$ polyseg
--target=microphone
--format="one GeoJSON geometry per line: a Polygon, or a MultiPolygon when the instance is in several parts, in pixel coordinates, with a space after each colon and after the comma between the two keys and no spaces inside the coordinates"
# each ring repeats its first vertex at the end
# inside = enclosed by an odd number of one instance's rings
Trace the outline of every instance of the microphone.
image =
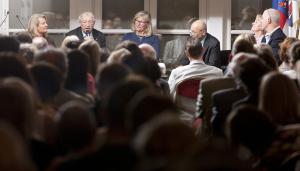
{"type": "Polygon", "coordinates": [[[2,26],[5,22],[10,12],[8,10],[5,15],[3,20],[2,21],[0,25],[0,29],[2,26]]]}
{"type": "Polygon", "coordinates": [[[25,26],[20,19],[19,15],[16,15],[16,17],[18,21],[21,25],[24,30],[26,31],[26,27],[25,26]]]}

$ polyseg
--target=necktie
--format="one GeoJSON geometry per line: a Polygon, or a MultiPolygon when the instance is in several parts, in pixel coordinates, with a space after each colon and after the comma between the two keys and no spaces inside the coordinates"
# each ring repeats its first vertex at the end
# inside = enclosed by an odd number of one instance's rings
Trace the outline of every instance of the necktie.
{"type": "Polygon", "coordinates": [[[266,37],[264,35],[261,41],[261,43],[266,43],[266,37]]]}

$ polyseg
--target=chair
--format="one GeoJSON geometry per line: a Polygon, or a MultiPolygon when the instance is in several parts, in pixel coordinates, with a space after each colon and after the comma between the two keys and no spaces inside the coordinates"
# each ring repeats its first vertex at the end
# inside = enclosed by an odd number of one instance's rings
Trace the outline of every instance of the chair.
{"type": "Polygon", "coordinates": [[[181,82],[177,85],[176,90],[175,103],[181,111],[182,109],[183,113],[186,113],[182,116],[184,116],[183,120],[188,120],[192,122],[193,122],[196,109],[196,104],[197,98],[199,91],[200,83],[203,78],[190,78],[192,79],[188,79],[181,82]]]}

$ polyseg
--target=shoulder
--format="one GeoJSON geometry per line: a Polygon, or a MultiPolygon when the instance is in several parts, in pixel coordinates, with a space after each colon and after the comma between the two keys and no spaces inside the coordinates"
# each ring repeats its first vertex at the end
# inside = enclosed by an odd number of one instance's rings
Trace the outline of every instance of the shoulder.
{"type": "Polygon", "coordinates": [[[104,35],[102,32],[96,29],[94,29],[92,30],[93,34],[100,35],[104,35]]]}
{"type": "Polygon", "coordinates": [[[215,37],[208,33],[207,34],[206,40],[209,44],[213,45],[217,46],[216,45],[220,44],[219,40],[215,37]]]}
{"type": "Polygon", "coordinates": [[[277,29],[272,35],[272,39],[273,38],[283,39],[287,37],[286,36],[281,29],[277,29]]]}
{"type": "Polygon", "coordinates": [[[69,32],[66,33],[67,36],[72,35],[76,35],[82,30],[80,29],[82,28],[78,27],[74,29],[69,31],[69,32]]]}
{"type": "Polygon", "coordinates": [[[219,40],[215,37],[212,35],[208,33],[207,34],[207,38],[212,41],[220,43],[219,42],[219,40]]]}

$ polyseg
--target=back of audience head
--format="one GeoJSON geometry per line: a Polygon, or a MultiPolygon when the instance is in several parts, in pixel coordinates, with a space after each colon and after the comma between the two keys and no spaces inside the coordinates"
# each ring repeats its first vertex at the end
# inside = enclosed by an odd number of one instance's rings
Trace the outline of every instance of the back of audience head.
{"type": "Polygon", "coordinates": [[[89,111],[88,107],[81,103],[76,101],[72,101],[65,104],[60,108],[56,117],[56,125],[58,142],[62,144],[66,148],[71,151],[76,151],[80,150],[85,147],[92,145],[96,132],[96,121],[93,114],[89,111]]]}
{"type": "Polygon", "coordinates": [[[120,48],[120,49],[113,51],[109,56],[107,60],[107,63],[122,63],[127,57],[131,55],[131,52],[128,50],[124,48],[120,48]]]}
{"type": "Polygon", "coordinates": [[[300,40],[294,37],[288,37],[286,38],[285,38],[283,42],[280,45],[280,60],[283,62],[288,64],[289,62],[289,57],[288,52],[290,48],[293,43],[298,41],[300,40]]]}
{"type": "Polygon", "coordinates": [[[30,69],[32,75],[36,85],[38,94],[42,102],[51,102],[53,99],[58,93],[61,90],[63,82],[63,78],[62,74],[57,67],[49,63],[43,62],[38,62],[33,65],[30,69]]]}
{"type": "Polygon", "coordinates": [[[263,77],[260,87],[259,108],[268,114],[268,115],[275,124],[283,125],[296,123],[300,123],[300,117],[298,109],[298,102],[299,97],[296,85],[291,79],[284,75],[276,72],[271,72],[263,77]]]}
{"type": "Polygon", "coordinates": [[[84,41],[79,47],[79,49],[87,53],[89,58],[89,63],[88,72],[94,76],[96,75],[97,69],[100,63],[100,47],[98,43],[94,40],[86,40],[88,41],[84,41]]]}
{"type": "Polygon", "coordinates": [[[134,73],[146,76],[147,78],[148,71],[147,64],[143,56],[143,54],[142,52],[136,43],[128,40],[126,40],[117,45],[115,49],[116,50],[123,48],[124,48],[130,51],[130,54],[125,57],[122,62],[128,66],[130,68],[131,68],[134,73]]]}
{"type": "Polygon", "coordinates": [[[130,101],[136,94],[137,93],[143,90],[147,90],[149,91],[153,89],[153,87],[152,83],[143,77],[141,76],[135,75],[131,75],[127,77],[125,81],[121,83],[114,88],[109,96],[107,103],[107,112],[106,121],[109,128],[110,129],[115,130],[119,130],[128,131],[128,129],[125,129],[126,112],[130,101]]]}
{"type": "Polygon", "coordinates": [[[157,59],[156,52],[154,48],[150,45],[146,43],[143,43],[138,46],[141,50],[145,58],[149,58],[156,61],[157,59]]]}
{"type": "Polygon", "coordinates": [[[257,58],[257,55],[250,53],[241,52],[237,54],[233,56],[233,57],[228,66],[228,70],[226,74],[227,76],[231,76],[235,78],[237,78],[237,71],[238,67],[241,63],[242,62],[250,58],[257,58]]]}
{"type": "Polygon", "coordinates": [[[201,57],[203,49],[202,46],[201,41],[199,39],[191,37],[190,36],[187,40],[186,44],[185,45],[185,53],[186,53],[188,57],[195,59],[199,59],[201,57]]]}
{"type": "Polygon", "coordinates": [[[100,67],[98,73],[96,77],[97,89],[97,94],[100,99],[106,99],[111,90],[116,86],[126,79],[127,76],[131,73],[130,69],[126,66],[122,64],[117,63],[114,63],[110,64],[106,64],[100,67]]]}
{"type": "Polygon", "coordinates": [[[27,31],[23,31],[21,32],[17,32],[15,35],[15,36],[20,43],[32,43],[32,37],[27,31]]]}
{"type": "Polygon", "coordinates": [[[67,54],[68,60],[68,66],[67,78],[65,84],[65,88],[67,89],[83,95],[87,93],[88,91],[87,83],[88,65],[88,55],[84,52],[80,50],[72,50],[67,54]]]}
{"type": "Polygon", "coordinates": [[[168,98],[160,95],[155,92],[149,91],[145,90],[147,91],[142,91],[138,92],[130,102],[128,106],[127,115],[127,119],[126,119],[128,127],[133,133],[136,133],[137,131],[143,124],[157,116],[159,116],[164,112],[168,111],[169,112],[174,113],[174,116],[177,116],[177,108],[175,104],[168,98]]]}
{"type": "Polygon", "coordinates": [[[189,150],[192,147],[196,144],[197,140],[193,129],[180,120],[176,115],[170,111],[166,111],[155,117],[154,117],[143,125],[140,128],[135,137],[134,142],[134,146],[141,157],[143,159],[152,161],[154,165],[159,163],[161,165],[165,165],[171,164],[180,160],[189,150]]]}
{"type": "Polygon", "coordinates": [[[21,79],[31,85],[33,85],[32,79],[26,66],[19,58],[17,58],[16,54],[12,53],[0,53],[0,78],[15,77],[17,77],[21,79]]]}
{"type": "Polygon", "coordinates": [[[232,47],[232,54],[233,56],[240,52],[253,53],[255,54],[255,51],[253,45],[255,44],[251,41],[253,40],[250,40],[244,37],[244,35],[239,35],[235,40],[232,47]]]}
{"type": "Polygon", "coordinates": [[[116,45],[115,50],[117,50],[123,48],[124,48],[130,51],[134,56],[143,57],[143,53],[142,52],[138,46],[135,42],[128,40],[126,40],[116,45]]]}
{"type": "Polygon", "coordinates": [[[242,81],[243,84],[246,88],[249,93],[258,93],[259,86],[262,78],[264,75],[271,71],[271,70],[262,60],[257,57],[255,58],[250,58],[243,61],[238,65],[237,70],[237,74],[238,78],[242,81]]]}
{"type": "Polygon", "coordinates": [[[11,52],[18,53],[20,48],[20,43],[15,37],[11,36],[0,35],[0,52],[11,52]]]}
{"type": "Polygon", "coordinates": [[[24,63],[28,64],[26,65],[31,65],[33,62],[35,53],[37,52],[37,48],[32,44],[27,43],[23,43],[20,45],[20,49],[19,53],[22,60],[23,58],[24,62],[24,63]]]}
{"type": "Polygon", "coordinates": [[[256,51],[256,53],[260,59],[261,59],[273,70],[277,70],[278,68],[277,64],[275,60],[275,58],[273,54],[271,46],[267,44],[261,43],[263,44],[255,44],[254,47],[256,51]]]}
{"type": "Polygon", "coordinates": [[[291,67],[293,68],[298,60],[300,59],[300,41],[296,41],[293,43],[292,44],[289,50],[289,58],[291,67]]]}
{"type": "Polygon", "coordinates": [[[190,150],[186,156],[183,156],[183,159],[172,165],[171,170],[180,171],[222,171],[251,171],[252,167],[249,162],[245,161],[240,155],[236,154],[236,151],[227,144],[227,142],[221,139],[212,139],[207,142],[199,143],[190,150]]]}
{"type": "Polygon", "coordinates": [[[43,61],[50,63],[57,67],[60,70],[64,77],[66,77],[67,72],[68,68],[68,62],[67,57],[64,51],[60,49],[52,48],[42,51],[40,51],[36,53],[34,58],[34,62],[43,61]]]}
{"type": "Polygon", "coordinates": [[[226,135],[231,144],[236,147],[245,147],[252,152],[251,153],[257,157],[261,157],[267,149],[273,140],[276,130],[276,126],[271,121],[269,117],[263,112],[258,110],[255,106],[249,105],[241,105],[236,108],[231,112],[227,118],[226,123],[225,129],[226,135]]]}
{"type": "Polygon", "coordinates": [[[27,142],[32,135],[33,122],[33,118],[35,113],[35,104],[33,91],[31,86],[25,82],[17,78],[6,78],[1,82],[0,87],[0,104],[1,102],[0,109],[1,111],[0,118],[12,124],[16,129],[24,138],[27,142]]]}
{"type": "Polygon", "coordinates": [[[9,170],[14,171],[36,171],[37,169],[30,157],[27,144],[14,127],[12,127],[9,123],[2,121],[0,123],[0,146],[1,150],[0,159],[0,170],[7,171],[9,170]]]}
{"type": "Polygon", "coordinates": [[[75,35],[69,35],[71,36],[66,36],[62,42],[61,44],[61,48],[65,50],[67,53],[70,50],[77,49],[79,47],[80,43],[81,43],[79,38],[75,35]]]}
{"type": "Polygon", "coordinates": [[[34,37],[32,40],[32,44],[35,45],[38,50],[43,50],[47,48],[48,46],[48,41],[43,37],[34,37]]]}

